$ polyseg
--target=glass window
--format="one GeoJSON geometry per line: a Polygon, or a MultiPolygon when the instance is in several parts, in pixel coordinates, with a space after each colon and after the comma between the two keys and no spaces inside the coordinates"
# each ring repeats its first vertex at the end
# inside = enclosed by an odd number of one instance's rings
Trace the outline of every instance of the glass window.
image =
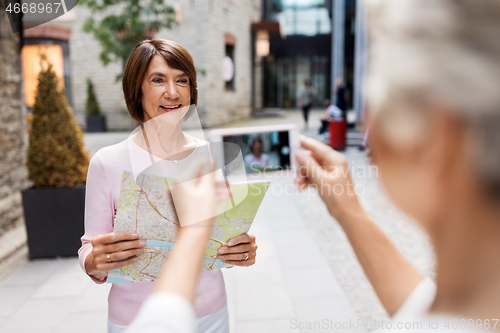
{"type": "Polygon", "coordinates": [[[235,46],[226,44],[225,49],[225,56],[231,59],[232,65],[232,75],[230,80],[225,82],[225,87],[227,91],[234,91],[235,89],[234,77],[235,75],[234,56],[234,47],[235,46]]]}
{"type": "Polygon", "coordinates": [[[62,47],[59,45],[25,45],[22,50],[23,70],[23,76],[26,106],[32,108],[35,102],[36,93],[38,84],[38,74],[41,69],[42,54],[44,54],[49,63],[51,63],[56,74],[59,80],[59,88],[64,89],[64,77],[63,54],[62,47]]]}
{"type": "Polygon", "coordinates": [[[285,26],[285,31],[287,35],[302,35],[311,36],[319,34],[327,34],[331,33],[331,19],[328,10],[325,6],[325,0],[273,0],[268,4],[269,12],[269,19],[278,21],[285,26]]]}
{"type": "Polygon", "coordinates": [[[265,107],[296,107],[298,101],[304,90],[304,81],[309,80],[312,85],[313,93],[317,106],[321,106],[323,100],[330,97],[330,79],[329,75],[330,63],[328,56],[310,56],[298,55],[298,56],[266,60],[265,69],[264,94],[264,103],[265,107]]]}
{"type": "Polygon", "coordinates": [[[59,88],[64,89],[69,103],[71,103],[70,73],[68,63],[67,41],[59,41],[43,39],[27,39],[22,49],[23,75],[25,102],[28,109],[30,109],[34,106],[38,83],[38,74],[41,69],[41,59],[43,53],[50,64],[51,63],[56,74],[59,80],[59,88]]]}

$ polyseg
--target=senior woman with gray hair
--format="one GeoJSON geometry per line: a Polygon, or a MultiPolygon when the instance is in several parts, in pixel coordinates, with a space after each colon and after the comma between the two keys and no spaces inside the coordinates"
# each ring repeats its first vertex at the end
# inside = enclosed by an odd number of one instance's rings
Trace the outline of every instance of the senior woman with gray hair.
{"type": "MultiPolygon", "coordinates": [[[[438,266],[436,284],[420,275],[395,248],[360,205],[355,196],[346,194],[338,196],[322,195],[331,215],[336,218],[345,231],[368,277],[384,306],[396,322],[405,319],[422,319],[420,330],[479,329],[500,329],[500,280],[500,122],[500,0],[475,1],[471,0],[372,0],[367,2],[370,43],[367,85],[367,106],[371,113],[370,125],[373,160],[378,165],[382,183],[393,202],[418,221],[429,235],[434,246],[438,266]]],[[[298,179],[299,187],[325,182],[331,185],[349,186],[350,178],[335,170],[347,168],[344,156],[310,139],[303,139],[303,146],[312,153],[299,155],[299,163],[307,168],[298,179]]]]}
{"type": "MultiPolygon", "coordinates": [[[[329,211],[344,229],[363,268],[382,303],[397,325],[390,329],[441,332],[452,330],[500,330],[500,164],[500,0],[368,0],[367,4],[370,45],[367,84],[367,104],[370,111],[370,128],[373,160],[378,165],[382,183],[393,202],[418,221],[430,236],[435,249],[438,267],[436,282],[422,276],[398,251],[362,207],[352,189],[336,196],[319,191],[329,211]],[[404,320],[410,320],[418,325],[406,326],[404,320]]],[[[309,151],[297,154],[300,174],[296,180],[300,189],[315,185],[319,188],[352,186],[345,157],[319,142],[303,137],[302,146],[309,151]]]]}

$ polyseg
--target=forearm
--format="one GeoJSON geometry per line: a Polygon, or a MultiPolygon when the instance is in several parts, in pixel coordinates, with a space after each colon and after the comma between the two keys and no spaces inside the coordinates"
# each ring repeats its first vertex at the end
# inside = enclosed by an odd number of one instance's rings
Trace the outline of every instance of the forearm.
{"type": "Polygon", "coordinates": [[[176,244],[162,270],[161,275],[155,286],[155,291],[174,292],[183,296],[193,303],[195,295],[197,282],[201,269],[202,261],[207,245],[209,235],[212,229],[211,226],[194,224],[180,229],[176,244]]]}
{"type": "Polygon", "coordinates": [[[395,247],[385,234],[365,211],[361,207],[345,215],[342,219],[341,223],[363,269],[373,287],[386,310],[392,316],[423,278],[423,277],[406,259],[395,247]]]}
{"type": "Polygon", "coordinates": [[[296,179],[300,189],[309,184],[315,184],[331,216],[335,218],[343,228],[367,276],[388,313],[393,315],[422,279],[422,275],[406,260],[364,210],[360,204],[354,190],[354,185],[350,177],[348,163],[344,156],[320,142],[301,136],[301,145],[310,151],[310,153],[297,152],[300,176],[296,179]],[[335,189],[338,185],[343,189],[342,194],[336,195],[335,189]]]}

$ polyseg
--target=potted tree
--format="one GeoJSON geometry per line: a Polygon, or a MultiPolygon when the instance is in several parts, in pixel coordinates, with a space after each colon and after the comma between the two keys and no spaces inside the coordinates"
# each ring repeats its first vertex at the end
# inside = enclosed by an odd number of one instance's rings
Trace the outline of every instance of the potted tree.
{"type": "Polygon", "coordinates": [[[46,62],[39,74],[37,91],[32,120],[29,132],[29,146],[27,150],[27,160],[28,176],[33,182],[33,187],[22,190],[23,206],[28,238],[29,253],[31,258],[66,256],[76,255],[81,243],[80,238],[84,232],[84,220],[85,184],[89,161],[88,153],[84,147],[82,131],[76,121],[67,100],[63,89],[58,89],[58,79],[51,65],[46,62]]]}
{"type": "Polygon", "coordinates": [[[96,95],[95,96],[94,87],[92,81],[87,77],[87,89],[86,112],[86,132],[106,132],[106,120],[105,116],[100,113],[100,110],[96,95]]]}

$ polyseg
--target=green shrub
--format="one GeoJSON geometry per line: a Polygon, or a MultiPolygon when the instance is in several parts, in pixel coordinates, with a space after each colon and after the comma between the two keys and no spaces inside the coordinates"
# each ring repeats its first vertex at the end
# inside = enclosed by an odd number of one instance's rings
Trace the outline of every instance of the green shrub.
{"type": "Polygon", "coordinates": [[[63,89],[58,89],[58,79],[51,65],[45,61],[47,66],[41,70],[38,76],[38,84],[29,137],[29,146],[27,152],[28,179],[34,180],[34,187],[69,187],[85,183],[89,162],[89,156],[83,142],[83,133],[76,120],[68,103],[63,89]]]}
{"type": "Polygon", "coordinates": [[[87,80],[87,92],[86,109],[86,113],[89,115],[96,115],[100,114],[100,110],[96,95],[95,96],[94,87],[92,82],[88,77],[87,80]]]}

